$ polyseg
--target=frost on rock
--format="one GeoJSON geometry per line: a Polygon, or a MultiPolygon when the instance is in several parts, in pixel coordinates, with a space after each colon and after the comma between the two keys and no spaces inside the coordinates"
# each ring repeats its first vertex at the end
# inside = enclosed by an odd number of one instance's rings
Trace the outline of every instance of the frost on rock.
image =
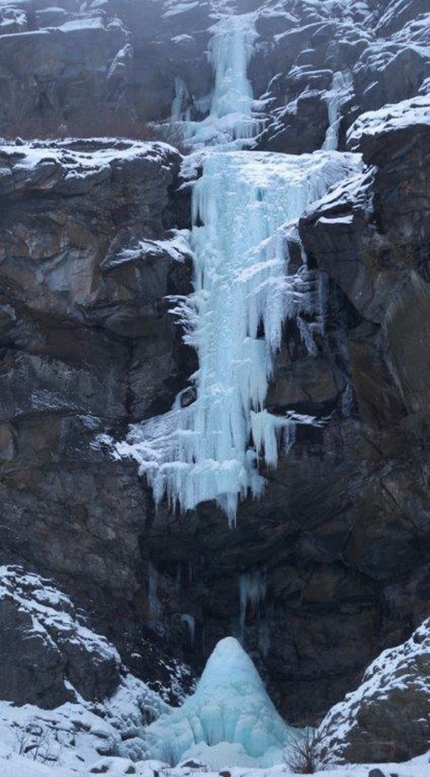
{"type": "Polygon", "coordinates": [[[313,419],[274,416],[263,409],[276,352],[280,348],[283,323],[289,317],[297,320],[307,347],[312,348],[312,340],[302,315],[312,313],[318,305],[319,292],[314,287],[305,262],[296,275],[288,275],[287,232],[309,204],[324,195],[329,187],[360,166],[360,157],[348,154],[318,152],[313,155],[291,156],[265,152],[211,152],[204,156],[202,177],[193,185],[193,225],[191,243],[194,254],[194,294],[178,302],[176,313],[185,330],[185,342],[197,350],[200,369],[192,376],[197,400],[183,408],[181,393],[169,413],[132,427],[126,441],[116,445],[114,455],[135,457],[152,488],[157,504],[167,495],[171,506],[186,512],[205,500],[215,500],[233,522],[240,497],[260,495],[265,481],[257,471],[260,458],[270,466],[277,466],[279,439],[297,423],[312,423],[313,419]]]}
{"type": "Polygon", "coordinates": [[[299,736],[299,732],[285,724],[277,712],[252,661],[235,638],[229,637],[219,642],[208,661],[195,693],[185,701],[182,707],[162,716],[147,728],[146,734],[149,756],[173,764],[186,759],[202,760],[212,766],[269,766],[282,761],[282,750],[294,739],[299,736]]]}

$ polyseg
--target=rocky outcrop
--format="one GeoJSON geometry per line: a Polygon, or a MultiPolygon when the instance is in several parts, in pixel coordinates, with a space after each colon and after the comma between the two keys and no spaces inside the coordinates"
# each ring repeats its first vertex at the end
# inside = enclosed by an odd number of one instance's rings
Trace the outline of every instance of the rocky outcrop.
{"type": "Polygon", "coordinates": [[[332,709],[323,721],[318,732],[321,739],[321,754],[324,759],[337,762],[368,762],[403,761],[427,751],[429,738],[430,700],[430,621],[426,620],[414,633],[410,639],[398,647],[384,651],[365,671],[360,687],[332,709]]]}
{"type": "MultiPolygon", "coordinates": [[[[48,575],[55,575],[106,622],[118,606],[123,624],[130,616],[132,599],[145,581],[139,544],[147,515],[141,486],[131,465],[112,462],[95,443],[97,434],[127,424],[130,420],[168,408],[183,380],[181,371],[189,368],[165,295],[188,292],[190,279],[187,234],[171,228],[185,226],[180,196],[177,200],[179,154],[168,146],[126,143],[74,142],[64,145],[4,146],[1,153],[1,261],[0,266],[2,371],[0,441],[2,505],[1,509],[2,561],[19,562],[48,575]]],[[[137,646],[121,625],[118,632],[131,653],[137,646]]]]}
{"type": "Polygon", "coordinates": [[[0,615],[2,626],[0,637],[1,666],[0,673],[0,695],[3,700],[11,700],[18,704],[30,703],[43,707],[56,707],[68,701],[76,701],[77,695],[89,701],[99,701],[113,694],[120,684],[120,659],[118,653],[104,638],[93,633],[84,626],[69,598],[59,592],[47,581],[34,574],[25,574],[21,568],[0,567],[0,615]]]}

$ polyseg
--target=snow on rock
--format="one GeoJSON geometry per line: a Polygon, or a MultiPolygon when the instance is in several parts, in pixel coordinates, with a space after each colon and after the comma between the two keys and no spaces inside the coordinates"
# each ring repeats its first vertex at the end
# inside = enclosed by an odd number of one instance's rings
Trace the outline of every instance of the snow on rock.
{"type": "Polygon", "coordinates": [[[268,766],[281,761],[283,748],[300,733],[286,726],[269,698],[253,662],[236,639],[229,637],[219,642],[208,661],[195,693],[187,699],[181,707],[162,716],[147,728],[146,736],[151,757],[175,764],[183,760],[193,759],[215,766],[268,766]]]}
{"type": "Polygon", "coordinates": [[[90,763],[102,753],[140,758],[144,754],[141,739],[145,726],[170,708],[143,682],[130,674],[122,664],[117,650],[102,636],[89,629],[81,615],[67,596],[56,589],[52,582],[32,573],[26,573],[20,567],[0,567],[0,697],[6,701],[0,701],[0,743],[4,743],[13,750],[34,735],[28,728],[42,728],[40,761],[49,753],[51,762],[81,765],[82,761],[90,763]]]}
{"type": "Polygon", "coordinates": [[[192,252],[190,248],[190,234],[189,230],[174,230],[164,239],[154,240],[146,239],[142,240],[128,248],[123,248],[119,253],[114,256],[109,256],[102,266],[103,271],[110,270],[131,262],[136,262],[154,260],[167,257],[173,262],[183,263],[187,259],[192,259],[192,252]]]}
{"type": "Polygon", "coordinates": [[[31,142],[25,143],[19,140],[14,144],[5,142],[0,149],[0,194],[4,195],[30,185],[33,190],[49,191],[54,189],[60,193],[69,194],[77,194],[87,191],[96,182],[110,176],[114,168],[123,163],[135,160],[143,160],[148,163],[168,167],[169,161],[178,153],[166,143],[123,141],[101,138],[88,140],[71,140],[52,142],[31,142]]]}
{"type": "Polygon", "coordinates": [[[370,137],[377,138],[389,132],[397,132],[413,125],[419,125],[430,126],[430,94],[423,94],[408,100],[385,106],[379,110],[371,111],[361,114],[351,127],[348,133],[348,145],[353,151],[358,149],[363,138],[370,137]]]}
{"type": "Polygon", "coordinates": [[[401,761],[427,750],[430,736],[430,619],[427,619],[403,645],[383,651],[364,673],[362,683],[357,690],[347,695],[344,700],[331,709],[321,724],[319,731],[323,745],[323,754],[333,762],[401,761]]]}
{"type": "Polygon", "coordinates": [[[14,567],[0,567],[0,611],[4,625],[0,632],[0,650],[3,669],[0,687],[2,698],[14,700],[20,703],[31,701],[49,707],[81,695],[87,699],[96,700],[112,693],[119,682],[120,657],[117,651],[106,639],[87,628],[78,615],[70,599],[53,587],[47,580],[14,567]]]}

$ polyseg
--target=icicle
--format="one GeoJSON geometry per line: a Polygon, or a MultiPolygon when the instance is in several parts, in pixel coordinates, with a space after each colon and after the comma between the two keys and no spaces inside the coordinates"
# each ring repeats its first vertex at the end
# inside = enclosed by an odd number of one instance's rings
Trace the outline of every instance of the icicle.
{"type": "Polygon", "coordinates": [[[161,604],[158,598],[158,572],[155,568],[151,562],[149,562],[148,567],[148,593],[149,611],[152,616],[158,616],[162,610],[161,604]]]}
{"type": "Polygon", "coordinates": [[[271,646],[270,630],[269,625],[267,621],[263,621],[260,625],[259,633],[258,646],[263,658],[267,658],[270,652],[271,646]]]}
{"type": "Polygon", "coordinates": [[[188,627],[189,633],[190,642],[192,646],[194,645],[195,635],[195,619],[192,615],[188,614],[182,614],[181,617],[182,622],[186,623],[188,627]]]}
{"type": "Polygon", "coordinates": [[[241,574],[239,578],[240,619],[240,631],[243,642],[246,617],[249,607],[254,615],[259,615],[260,606],[264,601],[266,596],[267,584],[259,569],[253,571],[241,574]]]}

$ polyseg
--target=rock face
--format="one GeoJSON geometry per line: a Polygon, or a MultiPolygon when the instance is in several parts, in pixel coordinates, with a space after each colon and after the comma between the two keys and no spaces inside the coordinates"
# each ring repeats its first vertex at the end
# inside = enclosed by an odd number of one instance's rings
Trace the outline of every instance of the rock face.
{"type": "Polygon", "coordinates": [[[384,651],[366,670],[359,688],[332,709],[322,723],[319,730],[322,742],[321,756],[340,762],[363,762],[404,761],[416,754],[424,753],[428,748],[430,708],[430,621],[426,620],[405,643],[396,648],[384,651]]]}
{"type": "MultiPolygon", "coordinates": [[[[168,145],[110,139],[6,144],[0,155],[0,338],[3,380],[0,388],[1,559],[56,578],[87,608],[99,630],[112,638],[134,673],[166,685],[172,662],[159,663],[160,651],[180,659],[186,655],[198,671],[220,637],[241,636],[267,682],[269,692],[290,721],[316,721],[357,682],[367,664],[385,647],[403,641],[428,614],[430,577],[429,422],[429,170],[428,57],[429,13],[424,0],[374,1],[368,4],[342,3],[246,3],[240,9],[256,13],[257,40],[250,68],[255,97],[264,95],[266,120],[257,147],[292,153],[320,149],[329,126],[329,102],[334,73],[347,71],[350,81],[338,118],[340,147],[361,151],[367,167],[361,176],[337,188],[303,215],[298,229],[322,303],[314,349],[307,350],[294,323],[287,325],[269,396],[269,409],[279,413],[294,410],[328,420],[320,429],[299,427],[294,444],[271,472],[262,501],[243,503],[234,531],[211,503],[185,517],[174,515],[163,504],[158,513],[132,462],[112,460],[100,434],[122,438],[128,424],[165,411],[195,369],[195,357],[182,343],[165,298],[190,292],[189,195],[179,188],[181,155],[168,145]],[[400,104],[380,110],[390,100],[400,104]]],[[[0,3],[0,133],[6,135],[148,135],[147,122],[169,118],[176,89],[183,89],[184,105],[195,119],[206,114],[214,78],[205,53],[216,12],[233,9],[234,3],[186,4],[116,0],[82,10],[71,0],[54,9],[46,3],[0,3]]],[[[52,706],[63,691],[39,690],[38,703],[52,706]]],[[[299,254],[297,241],[290,249],[293,264],[299,254]]]]}
{"type": "MultiPolygon", "coordinates": [[[[89,627],[89,617],[50,581],[16,566],[1,566],[0,571],[0,615],[2,627],[0,634],[0,736],[2,743],[2,758],[13,759],[17,752],[37,763],[48,763],[53,766],[66,763],[77,770],[94,763],[100,755],[130,757],[134,760],[145,755],[145,746],[140,735],[146,725],[170,709],[160,696],[146,684],[133,676],[121,660],[118,652],[112,643],[89,627]]],[[[186,676],[186,669],[176,673],[177,690],[181,699],[181,682],[186,676]]],[[[158,690],[166,694],[169,690],[160,686],[158,690]]]]}
{"type": "Polygon", "coordinates": [[[169,146],[144,144],[77,142],[72,144],[4,147],[1,157],[1,327],[2,371],[0,440],[2,508],[2,561],[17,561],[45,573],[54,574],[102,618],[119,604],[123,617],[144,580],[138,543],[146,521],[146,509],[141,487],[132,467],[108,459],[94,443],[98,434],[169,406],[182,382],[182,371],[188,363],[164,296],[189,291],[187,232],[172,231],[172,226],[183,226],[181,200],[176,204],[180,155],[169,146]],[[153,238],[161,238],[154,253],[153,238]]]}

